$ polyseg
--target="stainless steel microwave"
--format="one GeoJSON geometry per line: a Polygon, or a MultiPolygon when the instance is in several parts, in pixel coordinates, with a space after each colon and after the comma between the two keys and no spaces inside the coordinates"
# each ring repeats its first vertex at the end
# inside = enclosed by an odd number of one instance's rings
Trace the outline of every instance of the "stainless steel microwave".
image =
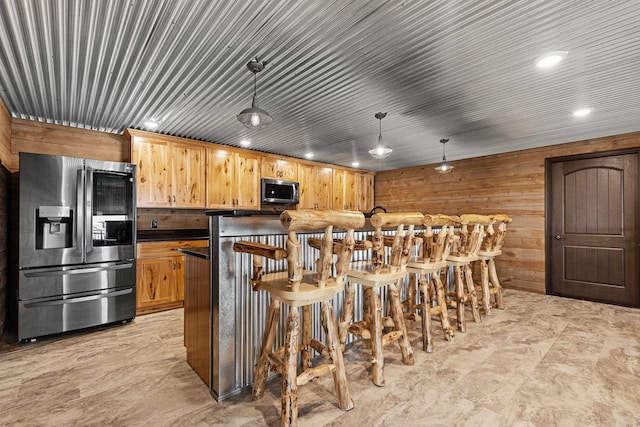
{"type": "Polygon", "coordinates": [[[287,204],[285,205],[296,204],[299,202],[299,183],[295,182],[262,178],[261,181],[261,202],[264,204],[287,204]]]}

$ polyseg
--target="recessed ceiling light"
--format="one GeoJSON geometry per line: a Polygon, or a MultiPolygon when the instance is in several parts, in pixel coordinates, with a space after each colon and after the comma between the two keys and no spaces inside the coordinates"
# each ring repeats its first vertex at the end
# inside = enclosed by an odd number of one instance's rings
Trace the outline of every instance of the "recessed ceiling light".
{"type": "Polygon", "coordinates": [[[541,68],[549,68],[554,66],[564,59],[565,59],[568,53],[567,51],[554,51],[543,55],[539,57],[536,61],[536,65],[541,68]]]}
{"type": "Polygon", "coordinates": [[[309,159],[314,157],[314,153],[310,152],[306,152],[308,153],[305,153],[305,157],[309,159]]]}
{"type": "Polygon", "coordinates": [[[361,164],[357,161],[353,161],[351,164],[352,167],[357,167],[361,164]]]}
{"type": "Polygon", "coordinates": [[[147,120],[143,122],[144,126],[150,129],[155,129],[159,127],[160,123],[160,121],[155,119],[147,119],[147,120]]]}
{"type": "Polygon", "coordinates": [[[591,113],[593,109],[591,108],[581,108],[583,109],[579,109],[573,112],[573,116],[578,117],[583,117],[591,113]]]}
{"type": "Polygon", "coordinates": [[[244,147],[247,147],[251,145],[251,140],[247,139],[243,139],[240,141],[240,145],[244,147]]]}

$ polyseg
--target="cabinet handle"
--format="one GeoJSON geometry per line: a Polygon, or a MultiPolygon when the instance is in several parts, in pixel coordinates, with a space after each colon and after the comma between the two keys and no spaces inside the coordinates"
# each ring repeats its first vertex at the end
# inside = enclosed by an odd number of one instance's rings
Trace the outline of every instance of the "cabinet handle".
{"type": "Polygon", "coordinates": [[[171,203],[171,195],[169,195],[168,198],[168,203],[171,203]]]}
{"type": "Polygon", "coordinates": [[[177,263],[173,262],[173,270],[176,270],[176,264],[177,263]]]}
{"type": "Polygon", "coordinates": [[[174,204],[176,201],[176,197],[174,194],[173,199],[174,204]]]}

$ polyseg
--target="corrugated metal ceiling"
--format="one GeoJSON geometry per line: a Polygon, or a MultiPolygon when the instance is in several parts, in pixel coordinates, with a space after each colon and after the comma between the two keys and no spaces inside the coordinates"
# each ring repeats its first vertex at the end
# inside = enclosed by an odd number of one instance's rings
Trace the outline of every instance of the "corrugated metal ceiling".
{"type": "Polygon", "coordinates": [[[640,1],[417,1],[274,0],[258,1],[165,0],[3,0],[0,5],[0,94],[13,116],[118,133],[129,127],[144,129],[143,120],[153,117],[163,120],[158,132],[232,145],[247,137],[253,142],[251,148],[303,158],[308,149],[315,153],[315,160],[348,166],[357,159],[362,169],[383,170],[438,162],[443,154],[439,138],[448,137],[447,158],[453,160],[639,130],[640,1]],[[257,133],[246,130],[235,117],[252,103],[253,77],[244,65],[256,55],[269,63],[258,77],[259,105],[274,117],[273,125],[257,133]],[[390,157],[374,161],[366,151],[377,141],[378,121],[373,117],[377,111],[389,112],[382,124],[383,139],[395,150],[390,157]],[[568,50],[568,57],[555,69],[541,70],[533,65],[537,56],[552,50],[568,50]],[[587,118],[575,119],[570,113],[581,105],[595,108],[587,118]]]}

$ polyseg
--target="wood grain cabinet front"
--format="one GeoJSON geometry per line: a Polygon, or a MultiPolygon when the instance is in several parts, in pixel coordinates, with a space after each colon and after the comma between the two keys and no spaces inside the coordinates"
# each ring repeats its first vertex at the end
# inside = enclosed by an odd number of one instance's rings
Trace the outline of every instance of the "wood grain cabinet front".
{"type": "Polygon", "coordinates": [[[208,247],[208,240],[144,242],[137,244],[136,277],[136,315],[141,315],[159,311],[182,307],[184,299],[184,274],[185,256],[178,252],[177,248],[208,247]]]}
{"type": "Polygon", "coordinates": [[[268,156],[261,159],[261,177],[266,178],[277,179],[289,181],[298,181],[298,163],[290,159],[279,158],[279,157],[268,156]]]}
{"type": "Polygon", "coordinates": [[[260,160],[259,155],[219,148],[207,148],[207,158],[206,169],[207,173],[206,198],[206,209],[260,209],[260,175],[259,170],[260,160]]]}
{"type": "Polygon", "coordinates": [[[146,132],[127,129],[124,135],[130,139],[131,149],[131,162],[137,165],[137,207],[145,207],[205,208],[205,149],[203,144],[184,142],[180,139],[146,132]]]}
{"type": "Polygon", "coordinates": [[[312,209],[321,210],[333,208],[333,169],[328,167],[304,164],[299,164],[298,168],[299,188],[299,200],[298,209],[312,209]]]}

